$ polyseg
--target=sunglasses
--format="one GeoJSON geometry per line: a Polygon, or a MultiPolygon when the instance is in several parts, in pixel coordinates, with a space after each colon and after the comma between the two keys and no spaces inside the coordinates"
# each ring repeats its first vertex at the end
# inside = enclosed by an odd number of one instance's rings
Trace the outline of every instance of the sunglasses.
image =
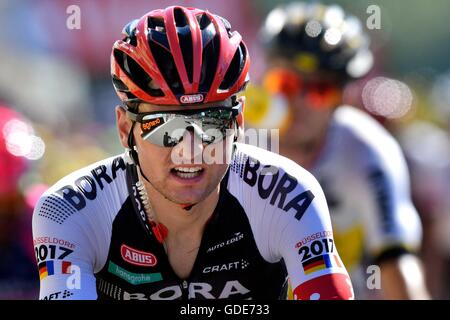
{"type": "Polygon", "coordinates": [[[311,81],[305,82],[303,78],[297,72],[282,68],[275,68],[266,73],[263,84],[266,89],[271,93],[280,93],[288,97],[294,97],[299,95],[303,95],[306,103],[316,109],[326,109],[338,105],[341,101],[341,90],[338,84],[328,81],[318,80],[320,81],[311,81]]]}
{"type": "Polygon", "coordinates": [[[201,139],[202,143],[210,144],[222,141],[225,137],[233,134],[235,130],[231,130],[236,118],[242,111],[242,102],[238,100],[234,106],[230,107],[215,106],[206,109],[194,110],[173,110],[141,113],[137,113],[127,110],[127,117],[133,121],[140,123],[142,132],[141,137],[145,140],[159,146],[168,147],[173,147],[181,142],[186,131],[192,131],[195,135],[201,139]]]}

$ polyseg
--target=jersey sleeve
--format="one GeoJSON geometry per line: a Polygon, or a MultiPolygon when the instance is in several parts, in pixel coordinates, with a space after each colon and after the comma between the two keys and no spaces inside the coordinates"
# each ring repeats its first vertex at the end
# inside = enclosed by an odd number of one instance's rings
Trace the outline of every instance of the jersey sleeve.
{"type": "Polygon", "coordinates": [[[104,268],[108,256],[112,233],[112,226],[115,218],[128,196],[128,192],[125,180],[126,176],[126,167],[122,156],[115,156],[98,162],[76,171],[65,177],[50,188],[39,200],[33,214],[33,238],[40,279],[40,299],[97,299],[95,275],[104,268]]]}
{"type": "Polygon", "coordinates": [[[91,242],[90,233],[87,229],[80,214],[74,212],[72,206],[55,194],[46,194],[41,198],[34,211],[33,218],[33,240],[40,281],[40,292],[39,299],[49,300],[72,299],[97,299],[96,282],[94,275],[94,262],[95,256],[94,247],[91,242]]]}
{"type": "Polygon", "coordinates": [[[361,171],[365,173],[361,185],[361,190],[367,190],[363,196],[366,200],[361,210],[366,239],[366,245],[370,254],[374,260],[397,253],[417,251],[420,245],[422,231],[420,218],[411,200],[409,174],[406,162],[399,146],[392,137],[385,137],[381,146],[368,144],[360,151],[364,159],[361,163],[363,167],[361,171]]]}
{"type": "Polygon", "coordinates": [[[327,205],[322,189],[314,177],[308,172],[293,162],[281,156],[254,148],[247,153],[253,156],[237,156],[241,164],[234,172],[238,173],[230,176],[230,183],[241,183],[235,194],[247,213],[258,248],[262,256],[266,261],[274,263],[283,259],[287,270],[290,283],[293,290],[292,298],[300,300],[329,299],[350,299],[354,298],[352,285],[346,269],[340,258],[333,239],[333,233],[327,205]]]}

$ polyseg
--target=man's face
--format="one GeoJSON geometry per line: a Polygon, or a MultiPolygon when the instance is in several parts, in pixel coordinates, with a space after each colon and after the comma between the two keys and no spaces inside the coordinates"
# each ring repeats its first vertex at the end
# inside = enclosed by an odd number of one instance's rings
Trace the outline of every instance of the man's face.
{"type": "MultiPolygon", "coordinates": [[[[181,142],[172,147],[165,147],[157,145],[145,140],[141,137],[142,131],[140,126],[137,122],[134,128],[134,135],[141,168],[153,187],[162,195],[173,202],[180,204],[201,202],[217,188],[226,172],[231,155],[233,136],[228,137],[216,144],[205,144],[191,131],[185,131],[181,142]],[[214,164],[204,158],[210,159],[211,154],[220,150],[221,154],[230,156],[214,164]]],[[[198,106],[158,106],[144,103],[139,106],[139,113],[171,110],[204,109],[211,106],[207,104],[198,106]]],[[[127,148],[126,139],[131,126],[131,121],[127,119],[123,110],[120,106],[117,110],[118,124],[122,145],[127,148]]]]}
{"type": "Polygon", "coordinates": [[[312,103],[306,98],[304,94],[298,94],[288,98],[290,114],[290,126],[288,130],[290,139],[285,139],[288,144],[307,144],[315,140],[323,134],[328,126],[331,116],[335,106],[323,106],[319,108],[310,104],[312,103]]]}
{"type": "Polygon", "coordinates": [[[282,93],[287,99],[289,107],[289,124],[286,131],[289,135],[289,139],[283,139],[284,145],[299,145],[308,144],[321,136],[325,131],[328,125],[334,109],[341,103],[342,89],[336,77],[329,74],[318,73],[310,75],[302,74],[296,71],[294,66],[287,64],[277,65],[267,73],[265,86],[274,92],[282,93]]]}

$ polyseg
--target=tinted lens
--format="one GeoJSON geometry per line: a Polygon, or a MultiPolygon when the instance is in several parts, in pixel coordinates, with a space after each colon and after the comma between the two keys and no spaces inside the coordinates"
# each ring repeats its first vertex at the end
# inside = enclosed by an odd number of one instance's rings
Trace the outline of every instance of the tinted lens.
{"type": "Polygon", "coordinates": [[[233,116],[231,111],[225,110],[215,110],[213,111],[207,111],[190,114],[180,114],[174,113],[160,114],[156,116],[152,116],[148,119],[143,118],[141,125],[143,139],[160,146],[169,147],[173,147],[181,141],[186,130],[190,130],[205,143],[216,143],[222,140],[227,133],[227,129],[231,129],[233,121],[233,116]]]}
{"type": "Polygon", "coordinates": [[[264,78],[263,84],[265,89],[267,89],[269,93],[274,94],[280,93],[284,94],[288,96],[293,96],[301,92],[303,86],[303,82],[299,75],[295,72],[287,69],[281,68],[276,68],[267,72],[264,78]]]}
{"type": "Polygon", "coordinates": [[[332,84],[328,83],[318,83],[314,84],[310,84],[307,89],[305,95],[308,105],[309,105],[317,109],[323,109],[330,108],[334,107],[340,103],[341,99],[341,92],[338,87],[332,84]]]}
{"type": "Polygon", "coordinates": [[[272,94],[280,93],[285,95],[288,97],[292,97],[300,94],[304,95],[309,105],[318,109],[322,108],[333,107],[340,103],[341,95],[341,91],[337,85],[329,81],[318,81],[310,82],[303,79],[297,72],[283,68],[275,68],[268,71],[264,78],[264,87],[272,94]]]}

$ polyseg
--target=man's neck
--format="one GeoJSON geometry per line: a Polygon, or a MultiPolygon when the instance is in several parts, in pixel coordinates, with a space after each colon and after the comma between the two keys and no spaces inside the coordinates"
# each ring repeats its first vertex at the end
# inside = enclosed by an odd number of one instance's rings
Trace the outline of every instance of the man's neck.
{"type": "Polygon", "coordinates": [[[214,211],[219,199],[220,185],[203,200],[195,205],[189,210],[182,209],[182,206],[171,201],[166,198],[154,188],[146,183],[147,190],[153,213],[157,222],[161,223],[169,230],[169,236],[181,236],[186,234],[201,235],[206,224],[214,211]]]}

